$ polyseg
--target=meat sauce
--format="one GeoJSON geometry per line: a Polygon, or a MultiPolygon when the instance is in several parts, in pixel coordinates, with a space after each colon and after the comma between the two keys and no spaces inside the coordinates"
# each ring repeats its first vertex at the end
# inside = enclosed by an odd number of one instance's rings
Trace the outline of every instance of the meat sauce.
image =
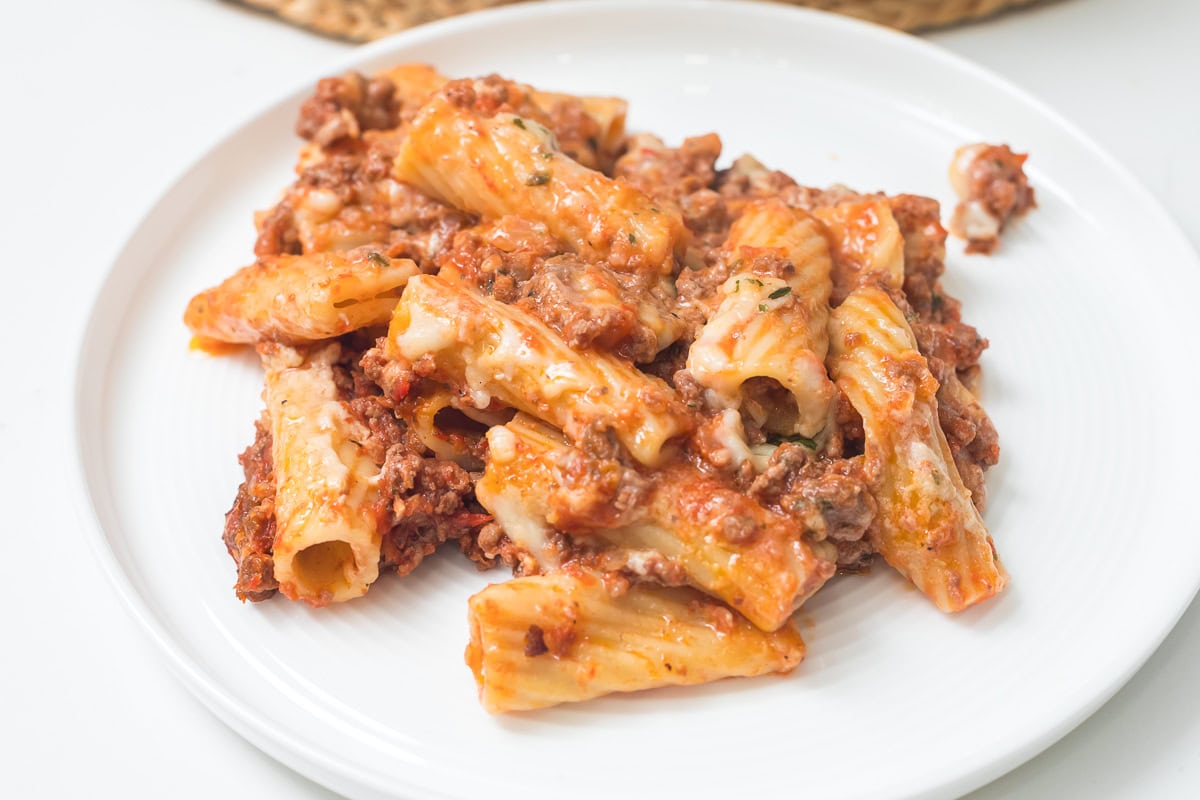
{"type": "MultiPolygon", "coordinates": [[[[694,415],[697,434],[673,442],[669,456],[795,523],[796,536],[833,544],[838,568],[853,573],[867,568],[874,553],[867,535],[877,510],[863,470],[862,420],[839,392],[835,400],[836,435],[822,455],[803,443],[776,439],[748,425],[747,442],[762,452],[759,467],[730,458],[726,442],[712,432],[716,411],[706,407],[704,393],[684,368],[688,348],[704,321],[704,310],[729,274],[719,248],[743,209],[755,198],[780,197],[795,207],[810,209],[864,197],[844,187],[815,190],[744,156],[726,170],[716,168],[722,142],[713,134],[688,139],[674,149],[649,136],[631,136],[615,162],[588,151],[600,167],[681,212],[690,241],[668,281],[639,271],[623,274],[581,262],[534,224],[507,217],[485,224],[406,187],[392,191],[385,209],[378,198],[396,148],[391,130],[405,113],[386,79],[351,75],[322,81],[302,109],[296,131],[320,150],[281,203],[259,217],[258,255],[300,252],[305,243],[295,220],[304,192],[318,187],[346,205],[362,208],[382,228],[381,252],[414,258],[426,272],[447,271],[501,302],[515,304],[542,320],[576,349],[596,348],[618,354],[671,385],[694,415]]],[[[451,540],[483,570],[503,563],[518,575],[538,573],[538,561],[515,545],[474,498],[475,471],[431,452],[414,432],[404,406],[415,385],[426,379],[419,361],[404,369],[388,361],[368,336],[346,336],[336,374],[341,400],[372,433],[363,445],[378,464],[385,497],[382,565],[404,576],[443,543],[451,540]]],[[[982,506],[984,473],[999,457],[996,431],[971,393],[986,340],[962,320],[960,305],[941,287],[946,237],[936,200],[901,194],[887,199],[904,239],[905,279],[897,302],[907,312],[920,348],[939,384],[940,418],[965,483],[982,506]]],[[[576,438],[574,454],[560,469],[573,501],[559,516],[583,527],[636,521],[642,499],[660,473],[635,464],[610,435],[598,428],[576,438]]],[[[243,600],[262,601],[276,592],[270,552],[275,533],[270,433],[260,420],[254,442],[240,457],[245,477],[226,519],[224,540],[237,566],[236,594],[243,600]]],[[[586,538],[556,532],[550,538],[562,561],[599,570],[614,594],[641,580],[679,586],[685,577],[677,565],[654,553],[616,555],[586,538]]],[[[1032,194],[1007,167],[1002,174],[972,178],[990,199],[1015,214],[1034,204],[1032,194]],[[1004,203],[1000,183],[1017,185],[1010,202],[1004,203]]],[[[562,140],[582,153],[595,143],[588,119],[566,103],[542,118],[562,140]]],[[[531,657],[565,645],[558,632],[530,628],[524,647],[531,657]]],[[[734,544],[754,535],[731,518],[713,532],[734,544]]],[[[226,349],[195,340],[192,347],[216,354],[226,349]]],[[[486,441],[476,436],[474,455],[486,457],[486,441]]],[[[502,93],[471,102],[508,103],[502,93]]],[[[763,398],[781,387],[765,378],[763,398]]]]}

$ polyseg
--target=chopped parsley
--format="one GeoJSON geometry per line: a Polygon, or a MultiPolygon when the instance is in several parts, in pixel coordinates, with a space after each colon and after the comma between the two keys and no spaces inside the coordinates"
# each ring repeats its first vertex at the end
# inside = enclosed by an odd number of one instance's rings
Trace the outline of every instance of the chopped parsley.
{"type": "Polygon", "coordinates": [[[541,186],[546,184],[550,181],[551,177],[549,173],[539,172],[528,177],[525,182],[527,186],[541,186]]]}
{"type": "Polygon", "coordinates": [[[553,158],[554,153],[550,151],[542,152],[542,158],[548,160],[553,158]]]}
{"type": "Polygon", "coordinates": [[[794,434],[768,438],[768,443],[777,445],[787,443],[797,443],[810,450],[816,451],[818,448],[818,439],[824,431],[822,430],[812,438],[799,434],[794,434]]]}
{"type": "Polygon", "coordinates": [[[385,256],[377,252],[372,252],[368,255],[367,259],[370,263],[378,268],[382,269],[390,266],[391,264],[390,260],[385,256]]]}
{"type": "Polygon", "coordinates": [[[768,295],[769,299],[778,299],[788,295],[793,290],[788,286],[784,286],[775,290],[768,295]]]}
{"type": "Polygon", "coordinates": [[[513,124],[519,128],[527,131],[527,127],[523,119],[519,117],[513,117],[513,124]]]}
{"type": "Polygon", "coordinates": [[[764,285],[762,281],[756,278],[751,278],[749,277],[745,279],[748,284],[752,284],[760,287],[764,285]]]}
{"type": "Polygon", "coordinates": [[[808,449],[816,451],[817,447],[816,439],[803,436],[803,435],[796,434],[790,436],[784,437],[784,441],[794,443],[798,443],[808,449]]]}
{"type": "Polygon", "coordinates": [[[628,236],[628,240],[630,244],[636,244],[636,238],[634,234],[629,232],[628,236]]]}
{"type": "Polygon", "coordinates": [[[760,312],[764,312],[768,310],[768,306],[763,303],[758,304],[758,309],[760,312]]]}

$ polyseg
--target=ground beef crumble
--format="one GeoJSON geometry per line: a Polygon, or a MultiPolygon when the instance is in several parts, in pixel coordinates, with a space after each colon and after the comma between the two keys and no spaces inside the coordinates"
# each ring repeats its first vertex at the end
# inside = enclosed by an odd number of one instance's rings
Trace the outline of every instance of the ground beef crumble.
{"type": "Polygon", "coordinates": [[[703,136],[688,138],[677,148],[669,148],[657,137],[647,134],[639,134],[629,138],[626,151],[616,162],[614,176],[623,180],[658,201],[679,204],[684,197],[711,187],[716,175],[715,163],[721,152],[721,140],[716,134],[710,133],[703,136]]]}
{"type": "Polygon", "coordinates": [[[586,263],[574,256],[557,256],[539,264],[529,279],[518,290],[520,297],[516,304],[533,314],[559,333],[576,350],[601,349],[636,362],[652,362],[658,351],[658,333],[644,320],[644,311],[660,318],[674,318],[669,306],[671,298],[658,286],[646,287],[644,277],[637,275],[621,275],[600,266],[586,263]]]}
{"type": "Polygon", "coordinates": [[[326,78],[319,81],[314,95],[303,103],[296,126],[296,135],[325,147],[345,138],[358,138],[364,130],[394,128],[399,122],[399,107],[395,97],[395,86],[389,79],[381,77],[367,78],[358,72],[350,72],[341,77],[326,78]]]}
{"type": "Polygon", "coordinates": [[[1037,205],[1035,195],[1023,168],[1027,155],[1013,152],[1008,145],[975,144],[960,148],[956,153],[950,171],[951,184],[960,198],[953,215],[950,226],[955,235],[967,240],[966,252],[990,254],[998,247],[1000,235],[1012,220],[1022,216],[1037,205]]]}
{"type": "Polygon", "coordinates": [[[223,539],[228,551],[237,565],[237,578],[235,589],[239,600],[259,602],[277,593],[278,584],[274,577],[271,554],[276,532],[274,509],[275,486],[272,456],[272,440],[269,421],[265,414],[256,422],[254,442],[238,457],[244,473],[244,481],[239,487],[232,507],[226,515],[223,539]]]}
{"type": "Polygon", "coordinates": [[[800,444],[784,443],[774,452],[764,471],[755,478],[749,489],[749,495],[758,502],[797,521],[814,541],[831,541],[837,547],[839,568],[854,571],[873,553],[865,535],[877,512],[877,505],[870,491],[861,458],[839,459],[818,458],[800,444]]]}
{"type": "Polygon", "coordinates": [[[395,412],[397,391],[387,361],[377,346],[356,353],[346,366],[352,375],[355,397],[349,401],[350,410],[371,429],[372,435],[365,444],[372,456],[381,464],[380,480],[390,522],[382,547],[382,565],[404,575],[412,571],[443,542],[461,537],[489,522],[491,518],[474,499],[474,483],[480,477],[451,460],[435,457],[395,412]]]}
{"type": "Polygon", "coordinates": [[[888,199],[904,239],[905,259],[904,295],[896,300],[906,314],[921,352],[939,386],[937,394],[939,418],[961,477],[978,509],[982,511],[986,503],[985,471],[999,461],[998,433],[970,388],[979,372],[979,359],[989,343],[974,327],[962,321],[960,302],[947,294],[940,279],[944,271],[946,232],[940,222],[940,207],[935,200],[913,195],[900,195],[888,199]]]}

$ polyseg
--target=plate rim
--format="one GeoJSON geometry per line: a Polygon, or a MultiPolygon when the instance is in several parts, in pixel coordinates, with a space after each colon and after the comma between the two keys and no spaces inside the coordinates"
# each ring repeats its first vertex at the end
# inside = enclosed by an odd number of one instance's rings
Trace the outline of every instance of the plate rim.
{"type": "MultiPolygon", "coordinates": [[[[146,222],[181,185],[194,178],[205,162],[255,122],[310,89],[318,78],[349,69],[390,53],[488,26],[494,22],[578,15],[636,13],[673,8],[789,21],[807,18],[805,23],[849,31],[851,36],[873,38],[939,62],[1030,107],[1098,159],[1143,211],[1158,218],[1169,245],[1189,255],[1191,269],[1200,269],[1200,255],[1171,213],[1123,163],[1074,123],[1029,90],[980,65],[937,44],[884,26],[811,8],[754,0],[556,0],[484,9],[428,23],[349,50],[304,71],[302,76],[234,118],[211,142],[190,155],[134,217],[92,294],[85,322],[77,334],[71,378],[71,425],[68,438],[75,511],[90,549],[112,587],[183,685],[223,722],[258,749],[320,785],[336,789],[366,789],[375,794],[453,798],[460,796],[414,782],[400,782],[374,769],[346,765],[329,750],[313,744],[274,723],[266,714],[239,703],[198,661],[185,652],[122,565],[101,522],[85,457],[89,450],[84,392],[95,329],[102,324],[104,296],[116,290],[116,270],[147,232],[146,222]]],[[[1158,619],[1159,627],[1119,673],[1110,675],[1103,689],[1015,747],[948,775],[909,789],[905,796],[942,796],[976,789],[1018,767],[1054,744],[1107,703],[1161,646],[1200,591],[1200,569],[1174,612],[1158,619]]],[[[107,358],[100,374],[108,372],[107,358]]]]}

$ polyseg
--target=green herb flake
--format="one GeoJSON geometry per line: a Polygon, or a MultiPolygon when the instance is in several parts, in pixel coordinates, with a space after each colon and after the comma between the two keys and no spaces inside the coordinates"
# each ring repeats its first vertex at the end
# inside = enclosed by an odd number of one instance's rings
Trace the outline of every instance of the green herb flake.
{"type": "Polygon", "coordinates": [[[526,179],[525,184],[528,186],[541,186],[546,184],[550,181],[551,177],[549,173],[541,172],[537,172],[526,179]]]}
{"type": "Polygon", "coordinates": [[[784,286],[775,290],[768,295],[769,299],[778,299],[788,295],[793,290],[788,286],[784,286]]]}
{"type": "Polygon", "coordinates": [[[661,213],[659,208],[655,207],[656,206],[651,206],[650,210],[651,212],[656,214],[661,213]]]}
{"type": "Polygon", "coordinates": [[[385,256],[377,252],[372,252],[368,255],[367,260],[376,267],[381,269],[389,267],[391,264],[390,260],[385,256]]]}
{"type": "Polygon", "coordinates": [[[762,281],[756,278],[746,278],[747,283],[755,285],[760,287],[764,285],[762,281]]]}
{"type": "Polygon", "coordinates": [[[523,119],[519,117],[513,117],[513,124],[519,128],[523,130],[527,130],[527,127],[523,119]]]}
{"type": "Polygon", "coordinates": [[[772,444],[797,443],[810,450],[817,451],[819,438],[823,436],[825,429],[823,428],[811,438],[800,434],[794,434],[776,437],[769,437],[768,442],[772,444]]]}
{"type": "Polygon", "coordinates": [[[817,450],[817,443],[815,439],[803,436],[804,435],[795,434],[784,438],[786,442],[797,443],[810,450],[817,450]]]}
{"type": "Polygon", "coordinates": [[[554,153],[550,151],[546,151],[541,154],[543,159],[549,160],[553,158],[554,153]]]}
{"type": "Polygon", "coordinates": [[[764,312],[768,310],[768,306],[765,304],[761,303],[758,305],[758,309],[760,312],[764,312]]]}
{"type": "Polygon", "coordinates": [[[636,244],[636,238],[634,234],[629,232],[628,236],[628,240],[631,245],[636,244]]]}

